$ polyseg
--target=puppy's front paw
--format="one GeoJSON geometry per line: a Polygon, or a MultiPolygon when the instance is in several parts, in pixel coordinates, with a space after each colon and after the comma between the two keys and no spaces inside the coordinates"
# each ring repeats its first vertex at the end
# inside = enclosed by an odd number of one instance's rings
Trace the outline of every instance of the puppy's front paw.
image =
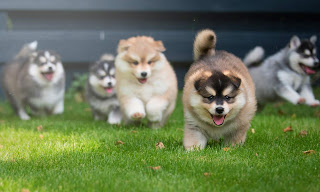
{"type": "Polygon", "coordinates": [[[306,102],[305,98],[299,98],[298,102],[296,103],[299,104],[304,104],[306,102]]]}
{"type": "Polygon", "coordinates": [[[309,105],[309,106],[314,107],[318,107],[320,105],[320,101],[318,100],[316,100],[310,104],[309,105]]]}
{"type": "Polygon", "coordinates": [[[136,120],[141,119],[145,117],[145,113],[135,112],[137,113],[133,113],[130,117],[131,119],[136,120]]]}

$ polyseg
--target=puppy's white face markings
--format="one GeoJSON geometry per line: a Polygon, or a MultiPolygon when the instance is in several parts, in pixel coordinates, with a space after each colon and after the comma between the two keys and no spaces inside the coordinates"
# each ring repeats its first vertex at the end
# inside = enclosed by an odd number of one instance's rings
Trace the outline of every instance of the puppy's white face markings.
{"type": "Polygon", "coordinates": [[[111,74],[109,75],[115,75],[115,68],[111,68],[113,69],[110,69],[109,73],[111,74]]]}
{"type": "Polygon", "coordinates": [[[50,58],[50,62],[55,62],[56,61],[56,57],[55,56],[51,56],[50,58]]]}
{"type": "Polygon", "coordinates": [[[105,71],[108,71],[109,64],[108,63],[104,63],[104,67],[105,71]]]}
{"type": "Polygon", "coordinates": [[[106,76],[106,72],[102,70],[98,70],[97,72],[99,76],[106,76]]]}
{"type": "Polygon", "coordinates": [[[300,59],[301,59],[300,55],[296,52],[295,51],[293,52],[289,55],[289,63],[293,70],[298,72],[304,74],[304,73],[300,66],[299,65],[300,59]]]}
{"type": "Polygon", "coordinates": [[[304,54],[310,56],[311,54],[310,50],[306,49],[304,52],[304,54]]]}
{"type": "Polygon", "coordinates": [[[46,50],[44,54],[47,59],[50,60],[50,53],[47,51],[46,50]]]}
{"type": "Polygon", "coordinates": [[[40,55],[39,60],[41,63],[46,63],[47,61],[47,59],[45,57],[41,56],[40,55]]]}

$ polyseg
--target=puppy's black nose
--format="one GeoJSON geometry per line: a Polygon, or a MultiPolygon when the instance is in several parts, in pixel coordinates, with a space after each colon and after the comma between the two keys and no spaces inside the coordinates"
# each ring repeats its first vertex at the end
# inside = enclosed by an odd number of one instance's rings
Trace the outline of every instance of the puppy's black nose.
{"type": "Polygon", "coordinates": [[[222,114],[224,110],[224,108],[222,107],[218,107],[217,106],[216,111],[218,114],[222,114]]]}
{"type": "Polygon", "coordinates": [[[108,86],[111,86],[113,84],[110,82],[108,82],[108,86]]]}
{"type": "Polygon", "coordinates": [[[52,71],[53,69],[50,65],[48,68],[49,71],[52,71]]]}
{"type": "Polygon", "coordinates": [[[148,76],[147,75],[147,72],[141,72],[141,76],[144,77],[148,76]]]}

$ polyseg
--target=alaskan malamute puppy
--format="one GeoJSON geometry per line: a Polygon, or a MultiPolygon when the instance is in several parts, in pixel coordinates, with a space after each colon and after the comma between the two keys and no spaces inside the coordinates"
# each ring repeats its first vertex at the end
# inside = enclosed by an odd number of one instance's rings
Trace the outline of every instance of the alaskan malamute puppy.
{"type": "Polygon", "coordinates": [[[185,77],[185,84],[183,92],[183,98],[185,122],[184,141],[184,146],[186,150],[200,149],[204,149],[207,144],[208,139],[212,139],[217,140],[222,137],[224,138],[224,143],[231,146],[244,143],[246,139],[246,134],[256,110],[256,104],[254,84],[247,69],[240,59],[228,52],[215,50],[216,40],[216,34],[211,30],[203,30],[197,34],[194,44],[194,62],[185,77]]]}
{"type": "Polygon", "coordinates": [[[316,50],[315,43],[317,38],[313,35],[310,39],[300,40],[297,36],[293,36],[288,45],[277,53],[269,57],[263,61],[262,60],[264,56],[264,51],[261,47],[257,47],[248,53],[243,62],[248,66],[251,75],[256,85],[256,95],[259,104],[264,104],[271,101],[276,101],[282,98],[294,104],[300,104],[304,103],[310,106],[319,106],[319,101],[315,99],[311,86],[309,74],[310,75],[315,73],[314,68],[319,66],[319,61],[316,55],[316,50]],[[254,64],[261,64],[259,65],[252,65],[254,64]]]}
{"type": "Polygon", "coordinates": [[[177,81],[175,73],[173,69],[162,52],[166,50],[165,49],[161,41],[155,41],[153,38],[144,36],[140,36],[136,37],[133,37],[126,40],[121,40],[118,46],[118,54],[115,60],[117,85],[116,84],[117,93],[124,119],[126,123],[140,120],[147,117],[150,126],[154,128],[162,127],[166,122],[168,118],[173,111],[175,107],[177,92],[177,81]]]}
{"type": "Polygon", "coordinates": [[[14,110],[22,120],[27,120],[31,118],[26,112],[26,108],[30,108],[31,112],[35,115],[39,115],[60,114],[64,112],[65,74],[59,55],[51,51],[36,51],[37,46],[37,42],[33,42],[24,46],[14,59],[3,68],[2,82],[5,93],[14,110]]]}
{"type": "Polygon", "coordinates": [[[106,54],[101,57],[99,61],[90,66],[86,89],[86,96],[89,103],[91,107],[93,115],[95,120],[106,120],[108,117],[108,123],[113,124],[120,124],[121,120],[121,114],[118,100],[117,100],[115,87],[116,83],[115,75],[114,58],[112,55],[106,54]]]}

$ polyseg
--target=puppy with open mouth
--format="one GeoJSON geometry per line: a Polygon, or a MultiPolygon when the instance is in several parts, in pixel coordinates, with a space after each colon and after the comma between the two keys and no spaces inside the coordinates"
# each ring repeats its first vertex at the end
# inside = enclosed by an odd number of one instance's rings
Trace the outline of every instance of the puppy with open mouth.
{"type": "Polygon", "coordinates": [[[256,47],[247,54],[244,59],[244,62],[247,66],[256,86],[256,95],[259,105],[262,109],[266,103],[278,101],[283,99],[295,104],[304,104],[314,107],[320,106],[320,101],[315,98],[311,85],[310,76],[316,73],[317,68],[319,68],[320,64],[319,60],[317,56],[316,43],[317,37],[314,35],[307,39],[300,40],[298,36],[293,36],[285,47],[276,53],[264,59],[264,49],[259,46],[256,47]]]}
{"type": "Polygon", "coordinates": [[[95,120],[104,120],[108,118],[108,124],[120,124],[122,116],[120,110],[119,103],[116,95],[115,84],[116,86],[115,72],[114,59],[113,55],[109,54],[105,54],[101,56],[100,60],[92,64],[89,69],[89,74],[86,87],[86,97],[91,107],[93,115],[95,120]]]}
{"type": "Polygon", "coordinates": [[[216,140],[223,137],[225,144],[234,146],[245,142],[246,137],[246,133],[250,126],[250,122],[254,115],[256,110],[256,104],[254,84],[247,69],[239,58],[227,52],[215,50],[216,40],[216,34],[211,30],[203,30],[197,34],[194,44],[194,62],[185,77],[185,84],[183,92],[183,98],[185,122],[184,139],[184,146],[186,150],[200,149],[204,149],[207,144],[208,139],[212,139],[216,140]]]}
{"type": "Polygon", "coordinates": [[[163,126],[174,109],[176,101],[177,91],[177,79],[174,71],[163,53],[165,49],[161,41],[155,41],[153,38],[145,36],[139,36],[137,37],[132,37],[128,39],[120,41],[118,47],[118,54],[115,61],[116,69],[116,76],[117,84],[116,86],[117,94],[125,123],[139,122],[146,117],[151,128],[159,128],[163,126]]]}
{"type": "Polygon", "coordinates": [[[54,114],[59,114],[63,113],[64,109],[65,78],[65,72],[59,55],[53,51],[37,51],[37,41],[24,45],[16,57],[3,68],[2,82],[5,93],[14,110],[22,120],[27,120],[31,117],[26,113],[26,108],[30,108],[32,113],[40,116],[54,114]]]}

